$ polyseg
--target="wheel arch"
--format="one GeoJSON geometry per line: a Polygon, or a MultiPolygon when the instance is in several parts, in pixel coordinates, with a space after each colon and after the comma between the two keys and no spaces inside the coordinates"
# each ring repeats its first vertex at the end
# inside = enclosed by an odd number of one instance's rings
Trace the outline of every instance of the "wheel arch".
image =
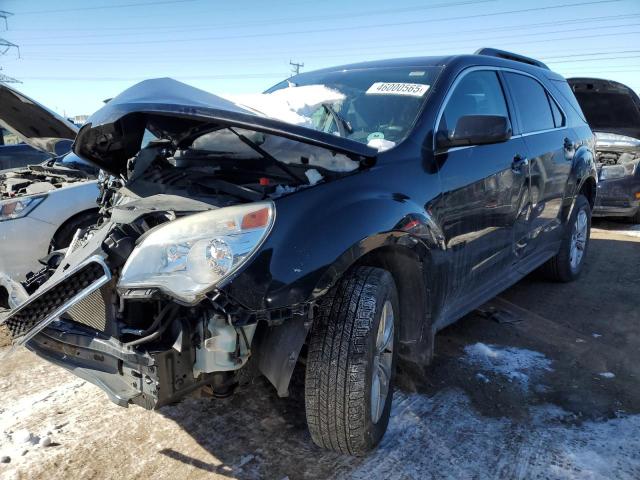
{"type": "Polygon", "coordinates": [[[424,258],[419,256],[414,250],[401,245],[394,245],[377,248],[360,257],[350,268],[362,266],[376,267],[388,271],[393,278],[397,290],[400,310],[399,315],[399,337],[400,347],[398,353],[403,360],[425,365],[429,363],[433,354],[433,345],[434,335],[432,317],[430,308],[431,302],[431,295],[424,258]]]}
{"type": "Polygon", "coordinates": [[[86,218],[87,219],[93,216],[97,217],[99,210],[97,207],[80,211],[65,220],[57,229],[52,238],[51,242],[53,243],[57,240],[59,240],[60,236],[69,228],[74,224],[86,218]]]}

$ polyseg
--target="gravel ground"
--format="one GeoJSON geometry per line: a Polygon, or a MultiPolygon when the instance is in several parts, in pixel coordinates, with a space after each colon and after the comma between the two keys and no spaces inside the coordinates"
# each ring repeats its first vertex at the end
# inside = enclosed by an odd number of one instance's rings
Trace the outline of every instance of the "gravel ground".
{"type": "Polygon", "coordinates": [[[392,420],[380,448],[366,458],[353,458],[322,451],[313,445],[306,430],[302,397],[303,374],[297,371],[291,397],[281,400],[262,379],[226,400],[192,398],[153,413],[134,406],[124,410],[110,403],[100,390],[22,350],[5,359],[0,374],[0,460],[11,460],[0,464],[1,479],[67,478],[71,479],[134,478],[309,478],[478,478],[593,478],[640,479],[640,314],[634,294],[640,285],[640,235],[624,225],[598,222],[595,228],[584,275],[574,284],[550,284],[532,275],[437,336],[435,362],[423,372],[403,370],[398,377],[403,389],[395,394],[392,420]]]}
{"type": "Polygon", "coordinates": [[[9,334],[5,326],[0,326],[0,347],[4,347],[10,344],[9,334]]]}

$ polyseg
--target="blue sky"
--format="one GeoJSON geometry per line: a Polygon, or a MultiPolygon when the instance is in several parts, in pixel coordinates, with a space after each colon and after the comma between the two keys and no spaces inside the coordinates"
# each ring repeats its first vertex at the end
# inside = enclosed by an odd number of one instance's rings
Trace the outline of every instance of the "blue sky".
{"type": "Polygon", "coordinates": [[[95,0],[0,0],[0,9],[12,12],[6,32],[0,23],[0,37],[20,46],[20,57],[14,48],[0,58],[1,72],[24,81],[16,87],[47,106],[66,115],[88,114],[100,108],[102,99],[112,97],[141,79],[169,76],[215,93],[259,92],[290,75],[289,60],[304,62],[303,71],[358,61],[393,57],[469,53],[485,45],[537,57],[565,76],[597,76],[621,81],[640,93],[640,0],[540,0],[535,2],[507,0],[408,0],[296,1],[284,0],[227,2],[203,0],[95,0]]]}

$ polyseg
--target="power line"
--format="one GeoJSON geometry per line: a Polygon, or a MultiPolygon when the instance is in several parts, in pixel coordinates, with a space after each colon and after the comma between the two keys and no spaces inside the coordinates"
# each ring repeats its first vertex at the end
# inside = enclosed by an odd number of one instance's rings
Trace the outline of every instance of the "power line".
{"type": "MultiPolygon", "coordinates": [[[[27,76],[22,79],[29,80],[52,81],[79,81],[83,82],[96,81],[105,81],[109,82],[124,81],[141,81],[149,78],[149,76],[127,77],[113,77],[95,76],[91,77],[65,76],[27,76]]],[[[176,75],[177,78],[196,80],[223,79],[251,79],[274,78],[283,79],[289,75],[286,73],[278,72],[280,73],[259,73],[247,74],[243,73],[203,75],[176,75]]]]}
{"type": "MultiPolygon", "coordinates": [[[[530,29],[536,27],[546,27],[548,26],[578,24],[594,22],[598,23],[598,28],[612,28],[617,26],[606,27],[601,23],[621,19],[630,20],[640,17],[640,14],[626,14],[620,15],[598,16],[594,17],[547,22],[535,23],[513,24],[500,27],[493,27],[474,29],[467,29],[463,32],[459,32],[458,35],[465,35],[473,33],[504,31],[512,31],[515,29],[530,29]]],[[[183,32],[191,32],[197,30],[214,28],[217,30],[229,28],[234,28],[227,24],[223,26],[211,25],[204,27],[192,27],[188,28],[182,27],[149,27],[156,31],[161,31],[163,38],[166,39],[168,33],[177,34],[183,32]]],[[[123,34],[119,32],[120,33],[81,35],[56,35],[56,39],[65,38],[71,38],[75,39],[84,38],[94,38],[120,36],[123,34]]],[[[130,36],[137,35],[149,36],[148,32],[141,32],[142,27],[136,28],[136,32],[126,34],[130,36]]],[[[51,32],[43,36],[30,36],[29,39],[47,38],[51,38],[51,32]]],[[[414,38],[424,38],[424,35],[416,36],[404,37],[405,39],[414,38]]],[[[319,18],[315,16],[308,21],[315,21],[319,18]]],[[[378,11],[371,14],[379,14],[384,11],[378,11]]]]}
{"type": "MultiPolygon", "coordinates": [[[[251,27],[264,25],[287,24],[292,23],[323,22],[336,19],[345,19],[345,13],[331,15],[318,15],[299,17],[280,18],[256,21],[247,21],[239,23],[209,24],[184,25],[176,26],[175,24],[162,26],[114,27],[100,28],[100,31],[109,30],[120,30],[116,33],[95,33],[96,29],[90,29],[93,33],[89,35],[76,35],[56,36],[56,38],[87,38],[120,36],[122,30],[134,30],[130,35],[148,35],[147,30],[151,30],[155,32],[160,32],[164,35],[167,32],[175,33],[214,29],[218,30],[233,29],[240,27],[251,27]]],[[[494,2],[498,0],[467,0],[461,1],[390,9],[374,10],[365,12],[349,13],[347,19],[381,15],[405,13],[423,10],[431,10],[448,7],[465,6],[494,2]]]]}
{"type": "MultiPolygon", "coordinates": [[[[373,49],[376,55],[425,56],[423,52],[409,55],[409,52],[413,52],[424,47],[433,51],[433,47],[443,45],[448,47],[454,44],[463,44],[459,48],[464,51],[466,44],[474,48],[481,44],[493,43],[496,39],[505,38],[505,36],[497,37],[482,37],[450,41],[450,40],[437,42],[431,41],[421,44],[415,42],[393,45],[394,49],[380,50],[378,46],[360,47],[352,51],[342,49],[342,53],[333,53],[329,55],[321,55],[326,52],[335,52],[335,48],[315,50],[306,50],[305,57],[318,59],[329,58],[351,57],[360,54],[364,51],[373,49]]],[[[628,35],[637,35],[639,31],[621,32],[572,36],[565,37],[547,38],[509,42],[510,45],[528,45],[538,43],[579,40],[615,36],[620,37],[628,35]]],[[[262,55],[258,57],[239,57],[236,51],[225,55],[243,62],[254,60],[260,60],[273,59],[282,57],[272,55],[268,56],[262,55]]],[[[223,60],[224,54],[215,54],[214,58],[209,59],[201,57],[195,60],[210,63],[228,63],[230,60],[223,60]]],[[[550,32],[544,34],[560,33],[564,34],[572,30],[565,29],[560,31],[550,32]]],[[[539,35],[539,33],[521,34],[520,37],[528,35],[539,35]]],[[[137,60],[138,63],[144,63],[144,60],[137,60]]],[[[578,32],[585,29],[573,29],[578,32]]],[[[100,57],[103,62],[105,57],[100,57]]],[[[118,57],[113,59],[119,61],[118,57]]],[[[633,24],[628,26],[638,26],[633,24]]]]}
{"type": "MultiPolygon", "coordinates": [[[[437,19],[417,20],[343,27],[335,27],[316,29],[311,29],[292,31],[285,31],[224,36],[215,36],[186,39],[181,38],[168,40],[156,40],[134,41],[112,42],[83,42],[84,46],[117,45],[140,45],[170,43],[180,43],[196,41],[221,40],[244,38],[257,38],[282,36],[315,33],[323,33],[348,30],[349,31],[384,27],[391,26],[401,26],[430,23],[435,23],[444,21],[491,17],[498,16],[521,13],[529,13],[535,11],[568,8],[590,5],[616,3],[623,0],[592,0],[594,1],[556,5],[544,7],[536,7],[516,10],[460,16],[455,16],[437,19]]],[[[32,43],[23,46],[77,46],[77,42],[71,43],[53,43],[49,42],[44,44],[32,43]]]]}
{"type": "Polygon", "coordinates": [[[640,55],[634,55],[630,56],[622,56],[602,58],[591,59],[591,58],[584,59],[566,60],[558,60],[549,62],[547,63],[556,64],[576,63],[581,62],[588,62],[604,60],[630,59],[640,58],[640,55]]]}
{"type": "Polygon", "coordinates": [[[187,3],[195,1],[193,0],[164,0],[166,1],[143,2],[124,4],[114,4],[101,6],[85,7],[60,9],[44,10],[39,10],[18,12],[19,15],[36,15],[56,13],[62,13],[82,11],[117,9],[142,6],[153,7],[160,5],[166,4],[187,3]]]}

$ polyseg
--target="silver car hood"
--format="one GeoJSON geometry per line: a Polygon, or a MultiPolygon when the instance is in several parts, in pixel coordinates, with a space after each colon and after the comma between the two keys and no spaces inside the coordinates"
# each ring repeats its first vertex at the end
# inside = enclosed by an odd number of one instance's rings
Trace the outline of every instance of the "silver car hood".
{"type": "Polygon", "coordinates": [[[39,150],[56,155],[55,145],[62,140],[74,140],[79,130],[75,125],[57,114],[19,92],[4,84],[0,83],[0,126],[18,136],[22,141],[39,150]]]}

